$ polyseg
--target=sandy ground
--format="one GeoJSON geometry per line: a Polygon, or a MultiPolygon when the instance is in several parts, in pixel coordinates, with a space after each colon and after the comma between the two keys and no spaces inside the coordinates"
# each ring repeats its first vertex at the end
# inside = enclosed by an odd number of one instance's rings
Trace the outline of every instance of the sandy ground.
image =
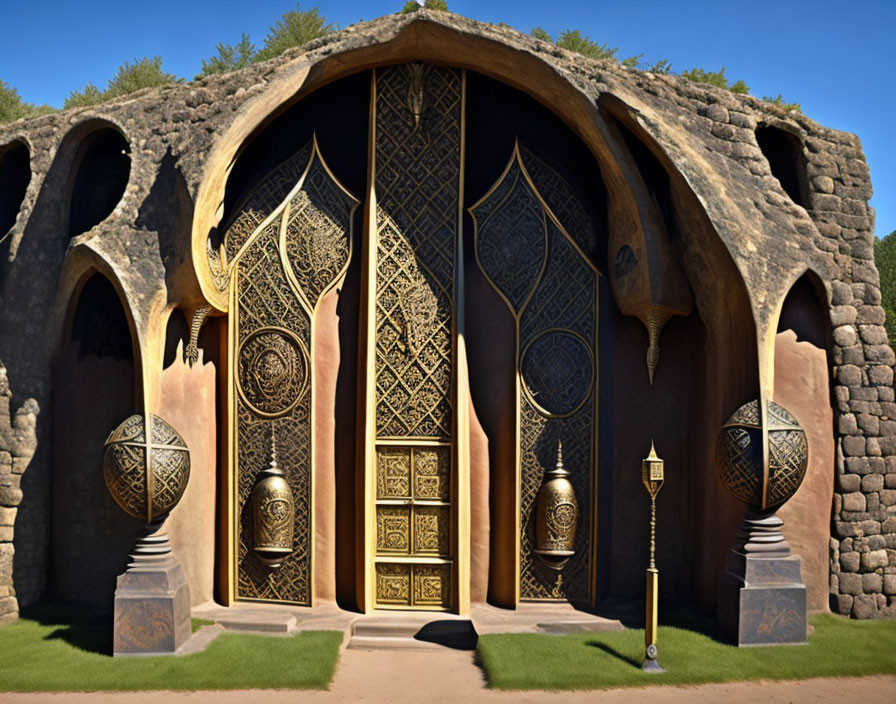
{"type": "Polygon", "coordinates": [[[695,687],[655,687],[644,689],[620,689],[595,692],[498,692],[485,689],[481,672],[473,663],[473,653],[465,651],[388,651],[344,650],[331,688],[328,692],[255,690],[218,692],[191,692],[12,694],[0,695],[0,702],[20,702],[24,704],[105,704],[122,701],[140,704],[144,702],[236,704],[269,704],[294,701],[308,704],[346,702],[438,703],[443,702],[568,702],[599,701],[603,704],[643,704],[649,702],[749,704],[772,702],[779,704],[822,703],[858,699],[863,704],[890,704],[896,701],[896,675],[848,679],[829,678],[789,682],[759,682],[706,685],[695,687]]]}

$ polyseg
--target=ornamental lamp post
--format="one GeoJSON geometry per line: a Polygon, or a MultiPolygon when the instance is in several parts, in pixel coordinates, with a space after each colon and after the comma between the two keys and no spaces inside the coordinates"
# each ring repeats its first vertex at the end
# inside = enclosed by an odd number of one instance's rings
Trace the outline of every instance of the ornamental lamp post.
{"type": "Polygon", "coordinates": [[[645,658],[642,664],[642,669],[647,672],[654,673],[664,672],[657,659],[658,599],[658,570],[655,563],[656,509],[655,500],[664,482],[664,461],[656,455],[653,440],[648,457],[642,460],[641,469],[642,481],[650,496],[651,501],[649,565],[646,571],[645,653],[645,658]]]}

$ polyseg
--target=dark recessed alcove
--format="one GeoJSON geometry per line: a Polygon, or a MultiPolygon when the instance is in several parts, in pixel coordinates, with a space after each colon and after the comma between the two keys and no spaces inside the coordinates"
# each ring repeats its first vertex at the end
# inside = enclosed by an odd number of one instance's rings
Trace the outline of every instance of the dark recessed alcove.
{"type": "Polygon", "coordinates": [[[121,199],[129,179],[131,165],[129,144],[120,132],[110,127],[102,127],[90,133],[79,147],[73,165],[73,176],[69,216],[69,236],[73,237],[86,232],[109,216],[121,199]]]}
{"type": "Polygon", "coordinates": [[[668,227],[672,225],[673,219],[673,210],[670,179],[666,170],[646,144],[623,124],[617,121],[617,125],[637,167],[647,189],[660,211],[668,227]]]}
{"type": "Polygon", "coordinates": [[[31,178],[29,150],[25,144],[19,141],[15,141],[0,151],[0,238],[6,235],[14,224],[31,178]]]}
{"type": "Polygon", "coordinates": [[[784,129],[771,125],[759,125],[756,130],[757,143],[768,161],[772,173],[778,180],[784,190],[797,205],[808,208],[808,190],[806,172],[806,161],[801,140],[798,136],[784,129]]]}

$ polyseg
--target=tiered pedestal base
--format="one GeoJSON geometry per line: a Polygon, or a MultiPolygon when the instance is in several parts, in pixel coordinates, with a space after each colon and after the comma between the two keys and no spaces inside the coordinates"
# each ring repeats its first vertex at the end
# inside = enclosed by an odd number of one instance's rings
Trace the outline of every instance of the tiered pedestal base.
{"type": "Polygon", "coordinates": [[[748,514],[738,533],[738,540],[729,551],[719,585],[718,617],[720,625],[733,639],[738,646],[793,644],[805,644],[807,638],[806,587],[801,581],[800,558],[790,554],[789,546],[780,534],[779,529],[782,522],[774,514],[768,515],[748,514]]]}
{"type": "Polygon", "coordinates": [[[127,570],[118,579],[115,593],[113,651],[114,656],[132,656],[173,654],[191,637],[190,602],[189,587],[181,567],[172,553],[167,535],[157,532],[158,526],[154,526],[148,535],[139,541],[127,570]]]}

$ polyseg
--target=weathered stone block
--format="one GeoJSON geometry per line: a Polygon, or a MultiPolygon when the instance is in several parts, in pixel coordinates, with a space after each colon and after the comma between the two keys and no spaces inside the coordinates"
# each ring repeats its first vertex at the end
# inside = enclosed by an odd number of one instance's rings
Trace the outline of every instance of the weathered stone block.
{"type": "Polygon", "coordinates": [[[850,595],[840,593],[832,595],[830,603],[833,612],[845,615],[850,614],[852,609],[854,597],[850,595]]]}
{"type": "Polygon", "coordinates": [[[886,538],[882,535],[873,535],[868,537],[865,541],[868,550],[877,550],[886,548],[886,538]]]}
{"type": "Polygon", "coordinates": [[[854,298],[852,286],[848,283],[841,281],[833,281],[831,285],[832,287],[832,302],[833,306],[840,306],[848,304],[852,302],[854,298]]]}
{"type": "Polygon", "coordinates": [[[868,456],[873,457],[880,457],[882,453],[878,438],[874,437],[868,437],[866,440],[866,452],[868,456]]]}
{"type": "Polygon", "coordinates": [[[847,471],[851,473],[862,475],[868,474],[871,471],[870,468],[869,458],[865,457],[849,457],[843,460],[847,471]]]}
{"type": "Polygon", "coordinates": [[[823,175],[819,175],[812,178],[811,182],[813,187],[816,192],[824,194],[830,194],[834,192],[834,183],[831,177],[823,175]]]}
{"type": "Polygon", "coordinates": [[[880,534],[880,522],[870,519],[869,519],[859,521],[856,525],[856,531],[861,533],[861,535],[868,536],[880,534]]]}
{"type": "Polygon", "coordinates": [[[883,593],[890,595],[896,595],[896,574],[888,574],[883,577],[883,593]]]}
{"type": "Polygon", "coordinates": [[[849,364],[845,364],[837,368],[836,373],[836,377],[839,382],[850,387],[857,387],[861,385],[862,381],[862,374],[861,369],[857,366],[849,364]]]}
{"type": "Polygon", "coordinates": [[[839,562],[842,572],[853,573],[858,572],[860,563],[860,555],[856,552],[841,552],[839,562]]]}
{"type": "Polygon", "coordinates": [[[872,363],[890,365],[896,363],[896,357],[891,347],[887,344],[879,345],[866,345],[865,350],[865,356],[866,360],[872,363]]]}
{"type": "Polygon", "coordinates": [[[880,501],[882,505],[889,507],[892,506],[896,506],[896,490],[886,489],[879,492],[880,501]]]}
{"type": "Polygon", "coordinates": [[[840,591],[845,594],[854,595],[859,595],[863,593],[862,584],[862,578],[860,574],[842,572],[839,577],[840,581],[840,591]]]}
{"type": "MultiPolygon", "coordinates": [[[[885,320],[885,314],[883,309],[878,305],[863,305],[857,307],[857,322],[860,324],[866,324],[883,325],[885,320]]],[[[877,282],[877,277],[876,270],[871,268],[870,262],[867,266],[868,271],[866,281],[872,281],[876,286],[877,282]]],[[[855,262],[854,271],[867,268],[859,262],[855,262]]]]}
{"type": "Polygon", "coordinates": [[[880,421],[879,417],[868,413],[860,413],[856,416],[858,425],[867,435],[877,435],[880,431],[880,421]]]}
{"type": "Polygon", "coordinates": [[[837,480],[839,490],[844,493],[858,491],[861,486],[862,477],[855,474],[839,474],[837,480]]]}
{"type": "Polygon", "coordinates": [[[0,507],[0,526],[14,526],[16,516],[17,512],[17,508],[9,507],[0,507]]]}
{"type": "Polygon", "coordinates": [[[838,419],[838,430],[841,435],[855,435],[859,434],[858,425],[857,427],[855,416],[850,413],[841,413],[838,419]]]}
{"type": "Polygon", "coordinates": [[[855,323],[857,316],[857,312],[856,308],[850,305],[841,305],[832,307],[830,315],[832,326],[837,327],[847,325],[852,325],[855,323]]]}
{"type": "Polygon", "coordinates": [[[862,569],[867,572],[875,570],[879,568],[886,567],[889,563],[886,550],[875,550],[862,554],[861,559],[862,569]]]}
{"type": "Polygon", "coordinates": [[[842,439],[843,454],[848,457],[864,457],[866,453],[866,439],[862,436],[847,436],[842,439]]]}
{"type": "Polygon", "coordinates": [[[862,340],[865,344],[876,345],[887,344],[888,340],[885,328],[883,326],[873,325],[859,325],[859,334],[862,340]]]}
{"type": "Polygon", "coordinates": [[[883,580],[882,576],[875,573],[862,574],[862,588],[865,594],[874,594],[881,593],[883,588],[883,580]]]}
{"type": "MultiPolygon", "coordinates": [[[[857,334],[854,325],[842,325],[834,329],[833,334],[834,343],[842,347],[849,347],[856,344],[857,340],[857,334]]],[[[840,381],[845,381],[842,377],[840,381]]]]}
{"type": "Polygon", "coordinates": [[[882,386],[892,386],[893,382],[893,369],[885,365],[875,365],[868,368],[868,374],[869,382],[875,385],[882,386]]]}
{"type": "Polygon", "coordinates": [[[860,492],[854,492],[843,495],[843,510],[847,511],[862,512],[866,510],[866,496],[860,492]]]}
{"type": "Polygon", "coordinates": [[[872,619],[880,616],[877,600],[875,595],[860,595],[854,597],[852,612],[853,617],[859,619],[872,619]]]}

